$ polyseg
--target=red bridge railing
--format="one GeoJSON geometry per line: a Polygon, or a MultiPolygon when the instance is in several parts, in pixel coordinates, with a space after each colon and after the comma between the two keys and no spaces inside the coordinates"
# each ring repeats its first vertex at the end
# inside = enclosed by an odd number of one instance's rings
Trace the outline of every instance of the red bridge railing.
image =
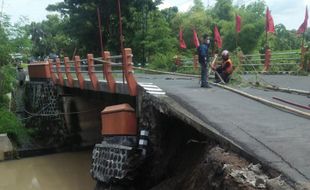
{"type": "Polygon", "coordinates": [[[54,61],[50,59],[46,65],[42,67],[42,64],[31,64],[28,68],[30,72],[29,73],[30,79],[35,78],[50,78],[53,82],[55,84],[72,88],[78,86],[81,90],[85,89],[85,79],[89,77],[91,84],[93,90],[98,91],[103,90],[99,82],[99,78],[103,77],[106,81],[109,92],[116,93],[116,81],[113,74],[121,73],[126,80],[122,82],[127,84],[129,93],[132,97],[137,95],[137,84],[136,80],[134,76],[132,60],[133,55],[130,48],[125,48],[122,55],[117,55],[111,56],[110,51],[104,51],[101,57],[95,59],[93,54],[88,54],[86,59],[81,60],[80,56],[75,56],[73,61],[66,57],[63,60],[57,59],[54,61]],[[37,77],[39,65],[43,68],[45,72],[48,71],[48,77],[37,77]],[[87,63],[87,65],[81,64],[83,63],[87,63]]]}

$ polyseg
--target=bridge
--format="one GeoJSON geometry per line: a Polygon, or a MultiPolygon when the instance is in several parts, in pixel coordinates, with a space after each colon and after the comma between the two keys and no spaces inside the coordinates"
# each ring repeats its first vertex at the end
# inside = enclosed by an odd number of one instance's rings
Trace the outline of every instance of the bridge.
{"type": "MultiPolygon", "coordinates": [[[[95,179],[106,182],[113,178],[122,179],[131,172],[122,170],[122,166],[130,163],[117,162],[118,166],[113,169],[107,160],[120,159],[129,155],[135,149],[139,149],[138,154],[143,158],[149,154],[149,146],[153,146],[153,153],[161,147],[162,140],[168,146],[172,146],[159,134],[175,123],[168,118],[174,118],[177,123],[182,122],[187,127],[185,131],[192,130],[204,136],[204,140],[211,141],[238,154],[254,163],[260,163],[267,172],[274,177],[281,173],[289,184],[302,183],[309,183],[310,175],[310,167],[307,159],[310,155],[309,136],[310,132],[309,85],[310,77],[260,75],[261,79],[288,88],[296,87],[300,90],[292,90],[288,93],[280,89],[265,89],[248,86],[244,87],[237,86],[231,87],[214,83],[211,89],[199,88],[197,76],[172,73],[162,73],[149,70],[138,70],[133,66],[131,49],[126,48],[121,55],[111,55],[109,51],[102,52],[102,57],[96,58],[90,53],[85,60],[76,55],[73,61],[66,57],[62,60],[50,60],[46,63],[28,65],[30,95],[35,96],[36,102],[30,101],[29,114],[41,116],[55,116],[64,115],[64,123],[70,131],[80,135],[82,143],[99,143],[94,147],[92,173],[95,179]],[[115,112],[134,113],[134,118],[136,124],[129,129],[117,130],[117,126],[112,126],[112,133],[107,133],[107,128],[111,127],[106,115],[115,112]],[[56,107],[57,102],[51,103],[50,95],[47,88],[54,88],[53,96],[61,96],[62,108],[56,107]],[[46,104],[54,105],[53,110],[43,108],[46,104]],[[295,101],[294,105],[289,104],[281,100],[295,101]],[[116,153],[119,148],[124,153],[116,153]],[[40,105],[34,106],[38,101],[40,105]]],[[[133,116],[123,116],[117,115],[116,122],[118,126],[124,127],[120,120],[130,123],[133,116]]],[[[186,140],[191,142],[204,143],[196,134],[186,140]]],[[[182,133],[174,128],[169,137],[174,138],[182,133]]],[[[247,80],[251,81],[251,76],[246,76],[247,80]]]]}

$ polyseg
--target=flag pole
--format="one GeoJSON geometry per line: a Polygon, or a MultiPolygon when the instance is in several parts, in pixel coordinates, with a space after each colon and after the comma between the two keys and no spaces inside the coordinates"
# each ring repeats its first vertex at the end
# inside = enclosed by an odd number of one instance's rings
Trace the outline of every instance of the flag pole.
{"type": "Polygon", "coordinates": [[[239,35],[237,29],[237,15],[235,12],[235,23],[236,27],[235,25],[236,37],[236,48],[238,48],[238,41],[239,35]]]}
{"type": "Polygon", "coordinates": [[[266,16],[265,20],[266,18],[265,23],[265,48],[267,46],[268,38],[268,31],[267,33],[269,25],[268,18],[269,14],[268,16],[269,12],[269,10],[267,6],[266,15],[266,16]]]}

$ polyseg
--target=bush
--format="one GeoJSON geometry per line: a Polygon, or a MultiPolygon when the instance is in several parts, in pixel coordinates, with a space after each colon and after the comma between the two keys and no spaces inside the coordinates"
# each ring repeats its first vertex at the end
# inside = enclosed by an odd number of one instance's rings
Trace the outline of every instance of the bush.
{"type": "Polygon", "coordinates": [[[25,129],[22,124],[17,118],[14,114],[3,108],[0,108],[0,116],[1,114],[0,121],[0,133],[7,133],[11,140],[18,145],[19,145],[25,140],[28,138],[26,127],[25,129]]]}
{"type": "Polygon", "coordinates": [[[16,81],[16,72],[14,68],[8,65],[6,65],[1,67],[0,68],[0,107],[7,107],[8,103],[8,99],[6,95],[8,93],[12,92],[16,81]]]}
{"type": "Polygon", "coordinates": [[[173,53],[161,54],[163,53],[158,53],[150,57],[150,62],[149,66],[151,69],[155,69],[167,71],[174,71],[176,70],[176,66],[174,62],[174,58],[175,54],[173,53]]]}

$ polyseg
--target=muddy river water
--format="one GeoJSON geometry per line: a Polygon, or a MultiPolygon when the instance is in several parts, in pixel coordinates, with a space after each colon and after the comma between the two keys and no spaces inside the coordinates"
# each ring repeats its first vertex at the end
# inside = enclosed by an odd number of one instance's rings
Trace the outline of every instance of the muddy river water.
{"type": "Polygon", "coordinates": [[[89,173],[91,158],[91,151],[81,151],[83,152],[63,153],[41,156],[10,161],[0,162],[0,190],[93,190],[95,186],[95,181],[91,177],[89,173]]]}

